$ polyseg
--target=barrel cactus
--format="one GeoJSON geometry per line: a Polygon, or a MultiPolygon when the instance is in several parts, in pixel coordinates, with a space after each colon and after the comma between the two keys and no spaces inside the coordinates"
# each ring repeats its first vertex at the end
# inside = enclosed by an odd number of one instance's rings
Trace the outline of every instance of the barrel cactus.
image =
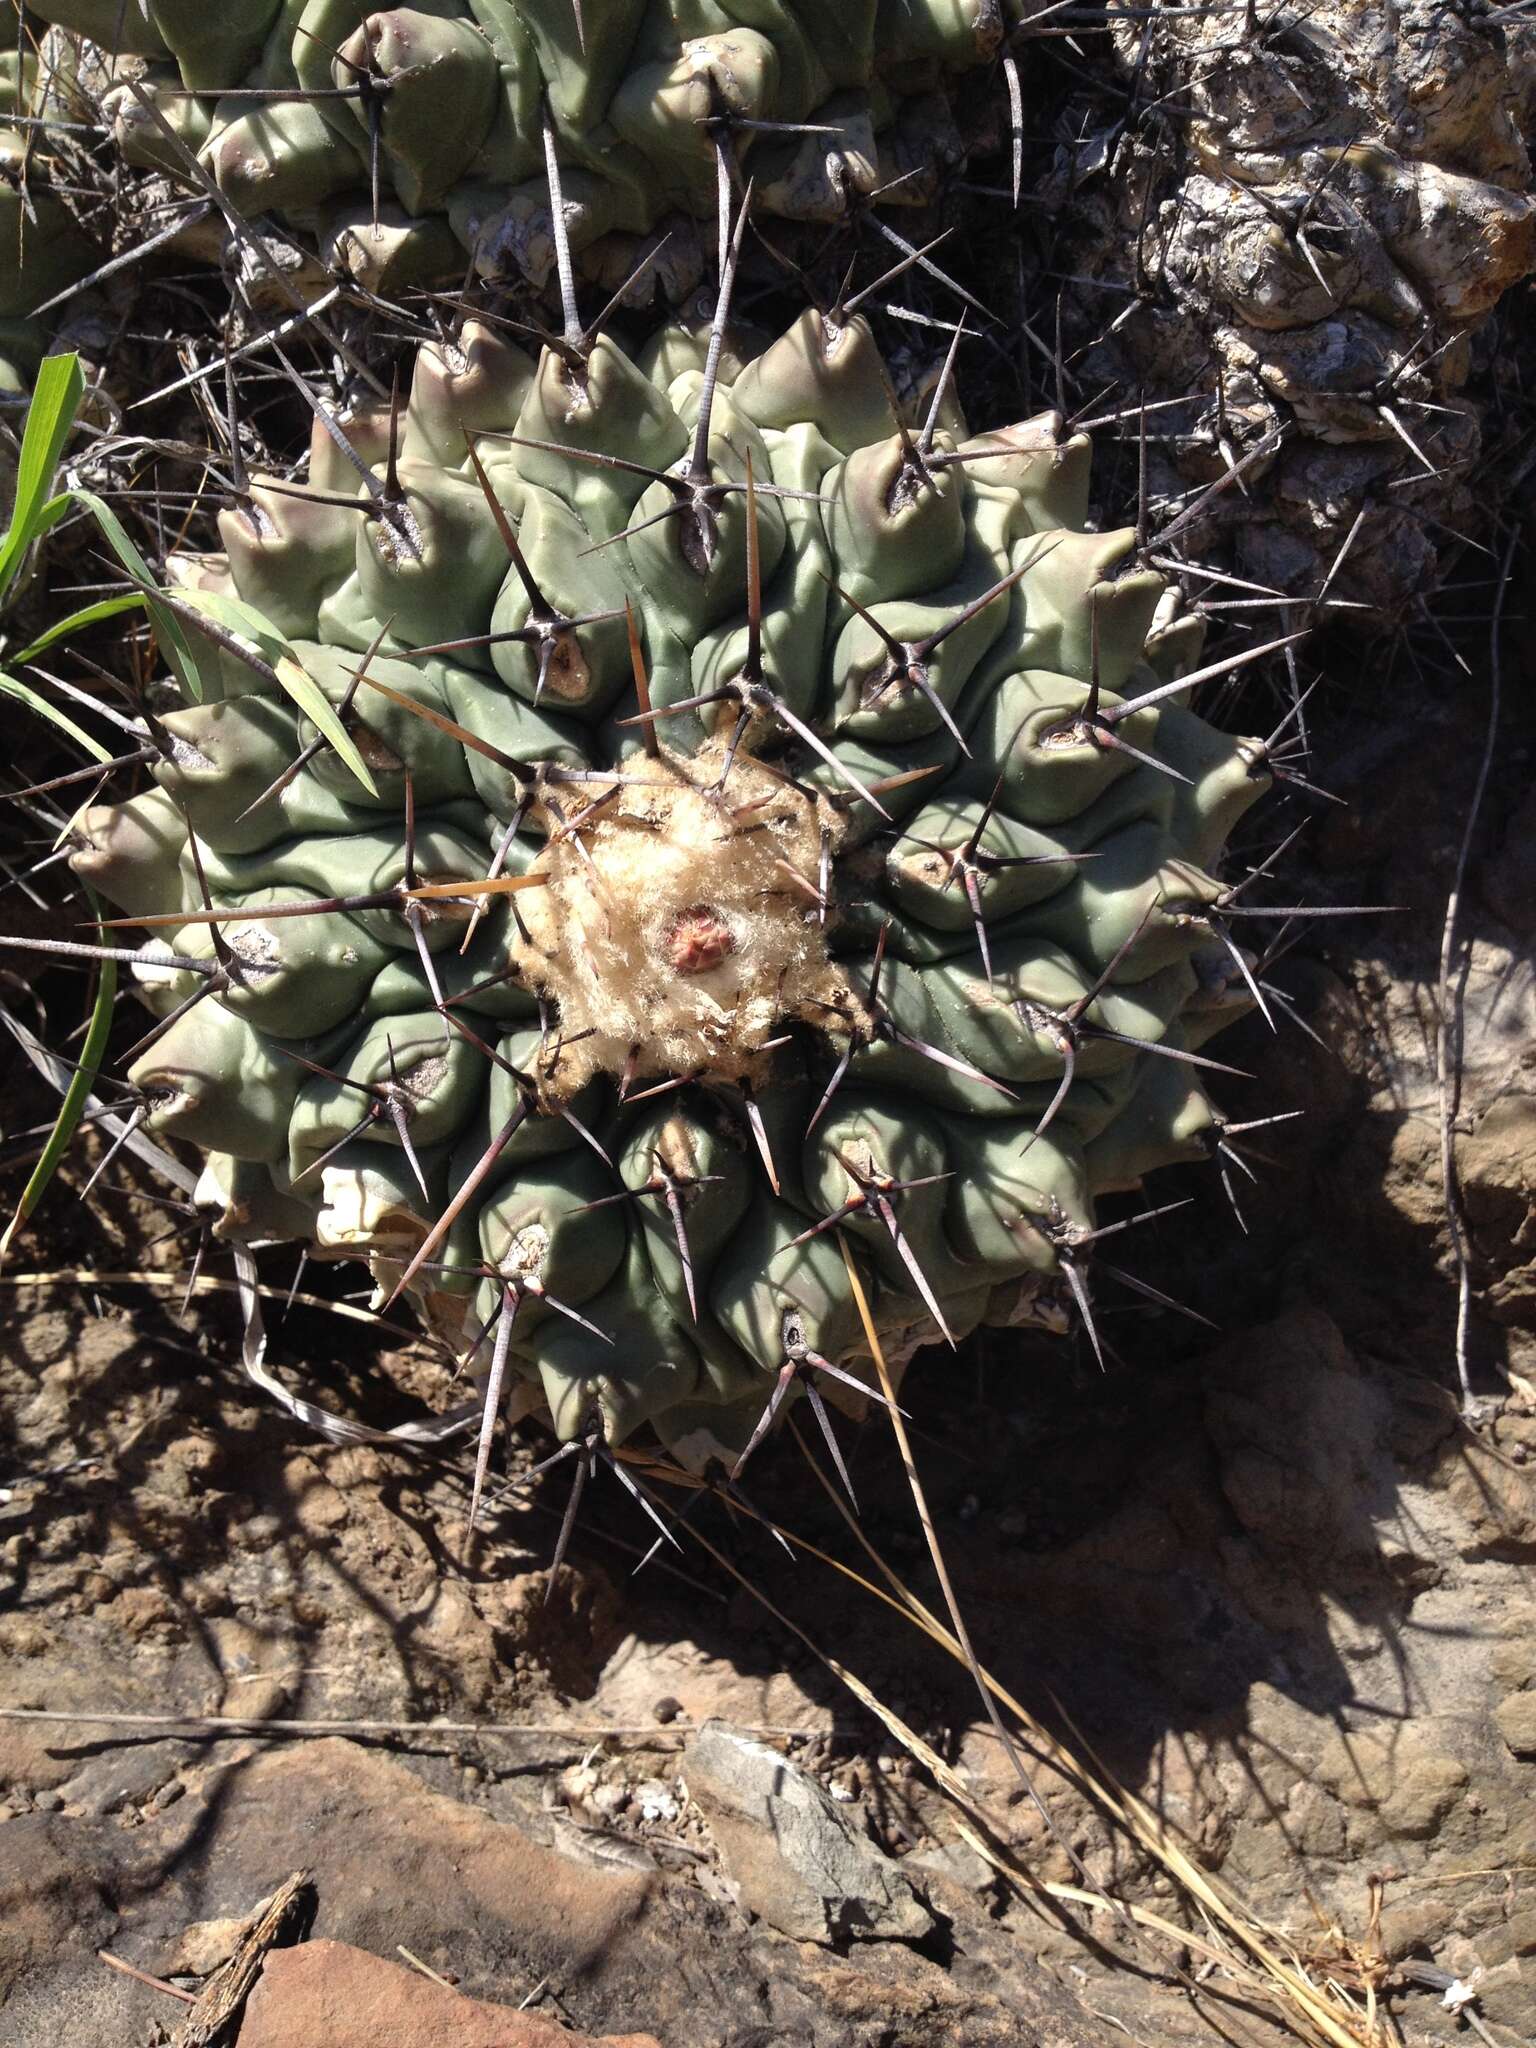
{"type": "Polygon", "coordinates": [[[808,312],[766,348],[734,340],[714,326],[663,329],[633,357],[606,334],[529,354],[482,320],[418,353],[406,400],[341,419],[320,408],[307,481],[253,480],[220,517],[224,553],[176,560],[154,607],[189,701],[149,720],[153,787],[75,820],[74,868],[144,936],[131,956],[154,1022],[129,1067],[140,1119],[207,1154],[198,1203],[234,1238],[301,1237],[323,1257],[367,1259],[383,1300],[408,1289],[488,1385],[485,1416],[541,1409],[566,1441],[614,1443],[644,1424],[694,1466],[738,1458],[791,1392],[840,1395],[869,1374],[872,1332],[892,1364],[977,1327],[1089,1318],[1095,1199],[1170,1161],[1207,1158],[1225,1128],[1205,1096],[1203,1040],[1247,1003],[1253,968],[1227,926],[1235,892],[1214,874],[1231,827],[1279,773],[1268,742],[1224,736],[1181,701],[1263,648],[1198,668],[1199,627],[1138,558],[1137,532],[1084,529],[1090,447],[1051,414],[976,437],[959,417],[950,360],[906,418],[864,319],[808,312]]]}
{"type": "MultiPolygon", "coordinates": [[[[1469,390],[1476,331],[1536,262],[1536,205],[1520,122],[1535,30],[1521,9],[1411,0],[1387,10],[1330,0],[1292,11],[1225,6],[1094,12],[1017,0],[761,0],[751,7],[679,0],[473,0],[374,9],[364,0],[132,0],[33,0],[28,16],[96,41],[97,98],[127,161],[187,184],[216,180],[245,294],[263,300],[269,264],[249,247],[249,221],[281,220],[297,246],[277,258],[280,309],[346,281],[386,297],[476,274],[495,287],[553,282],[562,225],[576,264],[610,291],[681,304],[708,270],[721,170],[753,179],[759,212],[800,223],[874,225],[883,242],[917,240],[969,190],[970,236],[1003,238],[996,279],[970,281],[996,313],[1017,240],[1042,241],[1044,265],[1026,265],[1018,315],[1060,383],[1069,364],[1084,395],[1113,388],[1145,402],[1154,508],[1229,476],[1194,534],[1201,560],[1296,603],[1295,616],[1395,627],[1433,592],[1441,550],[1503,486],[1477,458],[1486,397],[1469,390]],[[1043,270],[1061,308],[1054,352],[1037,304],[1043,270]]],[[[792,237],[796,260],[840,273],[850,240],[792,237]]],[[[190,257],[229,247],[198,218],[178,245],[190,257]]]]}
{"type": "Polygon", "coordinates": [[[68,132],[47,124],[68,114],[72,81],[66,70],[46,70],[22,44],[21,20],[11,0],[0,0],[0,406],[25,394],[47,341],[46,329],[34,315],[98,265],[104,255],[69,203],[52,185],[69,185],[75,165],[59,152],[71,142],[68,132]]]}
{"type": "Polygon", "coordinates": [[[556,257],[551,210],[558,203],[578,258],[621,275],[645,237],[674,298],[696,281],[702,264],[695,221],[714,221],[717,155],[749,161],[762,211],[807,220],[834,219],[878,190],[895,206],[924,202],[962,151],[944,80],[994,57],[1004,30],[999,0],[849,0],[835,7],[790,0],[742,9],[684,0],[609,0],[585,13],[579,0],[429,0],[421,6],[376,8],[356,0],[232,0],[216,8],[174,0],[45,0],[30,13],[88,36],[125,58],[123,83],[107,98],[129,160],[177,168],[194,151],[240,214],[273,214],[318,237],[325,259],[383,289],[465,269],[467,250],[484,275],[550,277],[556,257]]]}

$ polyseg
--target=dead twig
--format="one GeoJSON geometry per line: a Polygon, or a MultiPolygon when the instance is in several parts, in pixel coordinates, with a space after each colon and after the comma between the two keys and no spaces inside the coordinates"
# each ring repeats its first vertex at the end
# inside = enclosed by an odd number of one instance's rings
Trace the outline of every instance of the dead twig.
{"type": "MultiPolygon", "coordinates": [[[[2,1708],[0,1722],[20,1722],[176,1732],[179,1739],[200,1735],[216,1738],[265,1734],[317,1737],[359,1735],[385,1736],[566,1737],[588,1743],[613,1738],[674,1738],[691,1733],[691,1727],[656,1723],[628,1724],[482,1723],[474,1722],[317,1719],[267,1719],[243,1717],[43,1710],[24,1708],[2,1708]]],[[[740,1731],[760,1738],[811,1739],[837,1732],[852,1732],[852,1725],[832,1722],[801,1727],[773,1724],[743,1725],[740,1731]]]]}
{"type": "Polygon", "coordinates": [[[433,1969],[403,1943],[397,1943],[397,1952],[409,1965],[431,1981],[443,1988],[452,1991],[457,1991],[458,1987],[445,1977],[433,1969]]]}
{"type": "Polygon", "coordinates": [[[97,1951],[98,1959],[107,1966],[141,1984],[189,2004],[196,2004],[196,1995],[140,1969],[110,1951],[102,1949],[97,1951]]]}
{"type": "Polygon", "coordinates": [[[1436,1055],[1443,1201],[1457,1272],[1458,1298],[1455,1343],[1455,1359],[1464,1415],[1474,1408],[1468,1353],[1471,1298],[1471,1271],[1455,1151],[1454,1121],[1459,1097],[1463,1046],[1463,1002],[1459,986],[1453,997],[1451,985],[1459,913],[1473,843],[1495,756],[1501,711],[1501,634],[1504,605],[1521,530],[1517,521],[1505,549],[1491,615],[1489,656],[1490,694],[1483,753],[1460,845],[1442,933],[1437,990],[1437,1042],[1436,1055]]]}
{"type": "Polygon", "coordinates": [[[309,1873],[301,1870],[292,1874],[250,1918],[231,1957],[205,1982],[175,2039],[174,2048],[213,2048],[228,2039],[261,1972],[267,1952],[298,1931],[313,1905],[313,1889],[309,1873]]]}

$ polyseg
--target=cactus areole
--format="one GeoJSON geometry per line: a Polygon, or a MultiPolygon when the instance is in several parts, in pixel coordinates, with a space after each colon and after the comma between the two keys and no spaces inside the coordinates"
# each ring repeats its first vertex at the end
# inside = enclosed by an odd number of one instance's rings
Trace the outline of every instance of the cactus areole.
{"type": "Polygon", "coordinates": [[[149,1121],[207,1156],[198,1200],[227,1236],[306,1238],[321,1256],[367,1259],[383,1299],[408,1290],[503,1406],[546,1412],[561,1437],[618,1441],[645,1424],[694,1467],[737,1458],[789,1392],[870,1382],[870,1327],[898,1367],[918,1345],[1089,1310],[1094,1200],[1219,1138],[1201,1043],[1248,1000],[1216,868],[1227,833],[1271,779],[1266,743],[1228,738],[1186,708],[1200,632],[1136,558],[1136,533],[1083,531],[1089,447],[1051,415],[973,438],[943,378],[906,421],[865,323],[810,312],[762,352],[668,328],[635,360],[606,336],[529,355],[476,321],[418,355],[406,405],[317,432],[307,482],[254,481],[221,520],[225,553],[176,561],[165,599],[187,702],[155,722],[154,788],[76,820],[75,868],[145,933],[135,973],[157,1020],[129,1070],[149,1121]]]}

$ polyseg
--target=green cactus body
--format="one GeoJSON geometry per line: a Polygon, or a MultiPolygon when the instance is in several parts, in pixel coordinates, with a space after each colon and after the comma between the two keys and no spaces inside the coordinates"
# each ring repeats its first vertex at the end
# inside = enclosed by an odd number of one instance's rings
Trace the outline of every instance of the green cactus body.
{"type": "Polygon", "coordinates": [[[404,1280],[485,1371],[492,1352],[568,1438],[598,1418],[611,1441],[646,1423],[691,1460],[741,1451],[785,1365],[871,1369],[849,1259],[892,1359],[985,1322],[1062,1324],[1096,1195],[1200,1149],[1214,1118],[1186,1052],[1243,1003],[1238,966],[1210,922],[1222,841],[1268,780],[1262,747],[1224,737],[1183,707],[1165,678],[1195,642],[1134,558],[1134,536],[1080,531],[1089,449],[1050,416],[990,436],[896,423],[868,327],[810,315],[713,385],[703,343],[673,330],[635,363],[610,339],[532,359],[481,323],[419,354],[390,493],[380,422],[349,423],[377,481],[371,496],[317,434],[308,495],[257,484],[221,521],[226,553],[178,564],[181,605],[247,603],[269,621],[261,646],[340,711],[370,790],[272,675],[199,637],[202,699],[164,718],[154,789],[77,821],[76,868],[134,921],[160,919],[185,967],[148,970],[147,1002],[170,1022],[131,1069],[156,1124],[208,1152],[203,1200],[230,1233],[305,1232],[325,1256],[369,1258],[385,1294],[404,1280]]]}
{"type": "Polygon", "coordinates": [[[52,77],[42,72],[33,54],[18,51],[20,21],[10,0],[0,0],[0,398],[26,390],[47,341],[43,325],[29,316],[99,265],[104,253],[80,225],[64,199],[48,188],[52,162],[46,132],[9,125],[10,119],[67,111],[69,79],[66,66],[52,77]]]}
{"type": "MultiPolygon", "coordinates": [[[[964,151],[941,87],[946,78],[992,60],[1002,43],[1004,11],[998,0],[770,0],[748,7],[707,0],[609,0],[584,31],[573,0],[425,0],[413,7],[371,8],[361,0],[229,0],[222,6],[153,0],[120,23],[118,0],[46,0],[31,13],[151,62],[149,82],[176,88],[163,111],[185,146],[199,152],[233,204],[249,214],[275,213],[318,235],[326,253],[385,288],[462,268],[467,250],[488,277],[523,273],[542,283],[555,266],[544,123],[561,171],[561,205],[573,248],[603,274],[623,275],[634,262],[633,240],[671,225],[656,273],[676,298],[698,278],[697,222],[715,218],[718,143],[750,168],[763,210],[798,219],[832,219],[880,188],[896,206],[924,203],[964,151]],[[252,86],[291,95],[253,103],[252,86]],[[294,86],[324,97],[292,98],[294,86]]],[[[169,143],[127,88],[115,97],[119,141],[132,162],[162,166],[169,143]]]]}

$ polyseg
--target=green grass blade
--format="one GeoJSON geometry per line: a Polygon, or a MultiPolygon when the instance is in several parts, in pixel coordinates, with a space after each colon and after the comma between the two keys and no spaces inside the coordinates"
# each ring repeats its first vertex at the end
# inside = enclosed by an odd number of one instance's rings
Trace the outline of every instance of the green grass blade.
{"type": "Polygon", "coordinates": [[[32,400],[28,409],[17,470],[16,489],[10,524],[0,544],[0,601],[15,578],[31,543],[60,517],[69,500],[48,499],[54,475],[84,392],[84,379],[77,356],[64,354],[45,358],[38,371],[32,400]]]}
{"type": "Polygon", "coordinates": [[[240,636],[274,671],[281,686],[332,747],[361,785],[373,796],[379,795],[376,785],[357,748],[325,694],[304,669],[290,641],[250,605],[224,593],[189,590],[181,594],[183,602],[195,605],[226,630],[240,636]]]}
{"type": "Polygon", "coordinates": [[[61,639],[101,621],[142,605],[145,601],[140,593],[135,592],[116,597],[104,599],[78,610],[49,628],[28,646],[15,652],[10,658],[15,666],[24,666],[61,639]]]}
{"type": "MultiPolygon", "coordinates": [[[[0,1261],[8,1254],[14,1236],[31,1217],[75,1136],[97,1077],[106,1050],[118,984],[116,961],[102,961],[96,997],[78,1067],[73,1072],[50,1135],[20,1197],[17,1208],[0,1241],[0,1261]]],[[[92,909],[98,916],[98,934],[105,944],[106,935],[99,922],[99,906],[93,893],[86,890],[92,909]]]]}
{"type": "Polygon", "coordinates": [[[66,714],[48,701],[28,685],[0,669],[0,696],[7,696],[25,704],[65,734],[97,761],[106,761],[112,758],[110,751],[99,743],[66,714]]]}
{"type": "Polygon", "coordinates": [[[143,594],[142,599],[152,618],[161,649],[173,667],[185,693],[193,701],[202,702],[206,693],[190,638],[173,612],[158,601],[154,579],[140,552],[113,510],[97,494],[78,486],[72,492],[74,499],[92,512],[110,546],[143,594]]]}
{"type": "MultiPolygon", "coordinates": [[[[72,506],[71,495],[66,491],[46,501],[37,511],[33,519],[30,532],[17,555],[16,563],[19,568],[27,547],[41,538],[63,519],[72,506]]],[[[8,548],[10,544],[10,532],[0,542],[0,549],[8,548]]],[[[6,581],[11,581],[8,573],[6,581]]]]}

